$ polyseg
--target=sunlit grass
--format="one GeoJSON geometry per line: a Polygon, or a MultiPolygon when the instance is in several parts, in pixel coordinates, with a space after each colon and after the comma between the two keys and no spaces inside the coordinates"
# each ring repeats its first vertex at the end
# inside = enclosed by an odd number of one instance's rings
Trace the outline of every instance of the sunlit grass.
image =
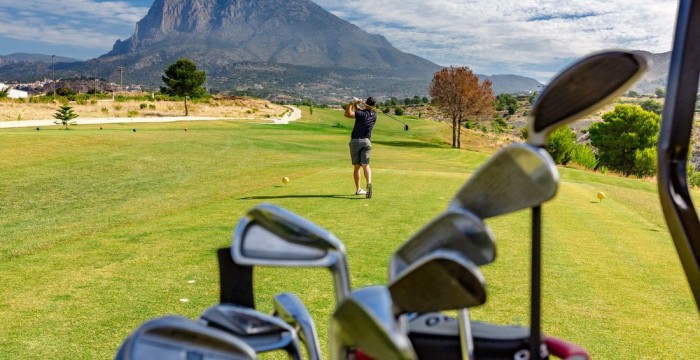
{"type": "MultiPolygon", "coordinates": [[[[351,123],[336,110],[304,109],[303,120],[289,125],[256,124],[230,121],[153,124],[140,124],[134,133],[131,125],[79,126],[69,131],[54,129],[13,129],[0,131],[0,280],[0,358],[110,358],[128,333],[148,318],[175,313],[194,318],[219,299],[215,249],[228,246],[235,222],[249,209],[263,201],[281,205],[330,230],[343,241],[348,252],[353,287],[385,283],[389,256],[403,241],[445,208],[454,192],[490,154],[449,148],[449,127],[422,120],[408,118],[410,132],[391,119],[381,119],[373,138],[374,197],[370,200],[354,196],[347,145],[351,123]],[[292,179],[288,186],[280,182],[283,175],[292,179]]],[[[700,320],[660,210],[654,183],[571,169],[560,169],[563,181],[556,199],[544,205],[544,235],[543,331],[585,346],[595,358],[692,358],[700,352],[700,334],[700,320]],[[596,192],[604,191],[608,198],[599,203],[596,192]]],[[[488,304],[471,312],[475,319],[511,324],[529,323],[529,211],[523,211],[487,220],[497,237],[498,255],[496,262],[483,268],[488,285],[488,304]]],[[[297,292],[315,318],[325,352],[327,324],[334,305],[331,275],[320,269],[255,269],[256,303],[261,310],[270,312],[272,295],[284,291],[297,292]]]]}

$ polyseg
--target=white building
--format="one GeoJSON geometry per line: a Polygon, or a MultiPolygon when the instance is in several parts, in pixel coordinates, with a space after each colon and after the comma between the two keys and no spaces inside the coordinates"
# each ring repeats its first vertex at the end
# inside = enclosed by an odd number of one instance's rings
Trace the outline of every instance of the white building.
{"type": "MultiPolygon", "coordinates": [[[[29,96],[28,92],[14,89],[10,88],[8,92],[8,97],[11,98],[15,99],[22,98],[28,98],[29,96]]],[[[0,83],[0,91],[3,91],[9,87],[9,86],[3,83],[0,83]]]]}

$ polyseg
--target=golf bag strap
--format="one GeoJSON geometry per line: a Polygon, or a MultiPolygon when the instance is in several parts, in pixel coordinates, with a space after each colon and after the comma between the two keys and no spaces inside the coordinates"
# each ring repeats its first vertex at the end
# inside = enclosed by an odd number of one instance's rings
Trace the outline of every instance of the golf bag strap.
{"type": "Polygon", "coordinates": [[[240,265],[233,262],[230,248],[219,248],[217,252],[219,268],[220,288],[220,302],[234,304],[255,309],[253,290],[253,266],[248,266],[240,265]]]}

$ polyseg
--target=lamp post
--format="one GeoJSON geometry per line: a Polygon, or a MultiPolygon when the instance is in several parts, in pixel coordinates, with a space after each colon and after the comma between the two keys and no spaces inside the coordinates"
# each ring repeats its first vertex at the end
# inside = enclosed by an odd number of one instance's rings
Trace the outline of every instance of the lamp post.
{"type": "Polygon", "coordinates": [[[55,55],[53,55],[51,56],[52,60],[52,80],[53,96],[54,101],[55,99],[56,94],[55,77],[55,68],[54,63],[55,55]]]}

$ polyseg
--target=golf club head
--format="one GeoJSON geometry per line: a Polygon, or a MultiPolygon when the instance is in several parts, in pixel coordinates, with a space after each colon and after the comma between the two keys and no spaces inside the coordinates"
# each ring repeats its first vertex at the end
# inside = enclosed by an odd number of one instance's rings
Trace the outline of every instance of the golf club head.
{"type": "Polygon", "coordinates": [[[647,67],[646,59],[638,54],[620,50],[611,50],[592,54],[583,58],[560,73],[546,86],[533,105],[531,112],[533,119],[530,123],[528,143],[539,146],[545,145],[548,134],[558,127],[573,121],[593,111],[626,90],[630,86],[643,74],[647,67]]]}
{"type": "Polygon", "coordinates": [[[400,313],[413,312],[431,312],[473,307],[484,304],[486,300],[486,286],[484,277],[478,267],[471,261],[463,255],[455,251],[447,250],[436,250],[420,259],[409,267],[388,285],[391,296],[400,313]]]}
{"type": "Polygon", "coordinates": [[[153,359],[166,360],[197,359],[236,360],[257,359],[255,351],[244,341],[222,331],[208,327],[188,319],[178,316],[167,316],[150,320],[138,327],[122,344],[115,358],[117,360],[149,360],[153,359]]]}
{"type": "Polygon", "coordinates": [[[539,205],[555,196],[559,182],[559,175],[554,162],[549,154],[544,149],[526,144],[516,143],[503,148],[482,165],[457,192],[451,202],[449,208],[461,208],[469,210],[478,217],[483,219],[524,209],[539,205]]]}
{"type": "Polygon", "coordinates": [[[290,356],[297,359],[301,357],[296,331],[281,319],[261,313],[253,309],[231,304],[217,304],[207,309],[199,316],[198,323],[227,332],[244,341],[258,353],[277,350],[286,350],[290,356]]]}
{"type": "Polygon", "coordinates": [[[251,210],[240,220],[235,229],[232,239],[231,254],[234,262],[241,265],[252,265],[294,267],[327,267],[333,272],[337,302],[350,293],[350,283],[344,246],[334,235],[315,224],[289,211],[277,206],[269,204],[260,204],[251,210]]]}
{"type": "Polygon", "coordinates": [[[318,337],[313,319],[304,305],[298,297],[291,293],[282,293],[274,296],[273,301],[273,307],[275,315],[296,330],[299,337],[306,346],[308,356],[310,360],[321,360],[321,351],[319,345],[318,337]]]}
{"type": "Polygon", "coordinates": [[[482,220],[466,209],[458,208],[451,208],[444,212],[434,219],[401,245],[399,249],[395,251],[390,260],[389,275],[389,280],[393,280],[409,266],[428,254],[438,249],[453,250],[463,255],[479,266],[494,262],[496,251],[494,237],[490,229],[484,224],[482,220]]]}
{"type": "Polygon", "coordinates": [[[337,307],[332,317],[329,330],[329,342],[331,358],[336,360],[347,359],[348,348],[359,348],[365,354],[373,358],[385,360],[392,359],[417,359],[415,352],[407,336],[401,329],[392,311],[392,299],[388,289],[383,286],[373,286],[356,290],[337,307]]]}

